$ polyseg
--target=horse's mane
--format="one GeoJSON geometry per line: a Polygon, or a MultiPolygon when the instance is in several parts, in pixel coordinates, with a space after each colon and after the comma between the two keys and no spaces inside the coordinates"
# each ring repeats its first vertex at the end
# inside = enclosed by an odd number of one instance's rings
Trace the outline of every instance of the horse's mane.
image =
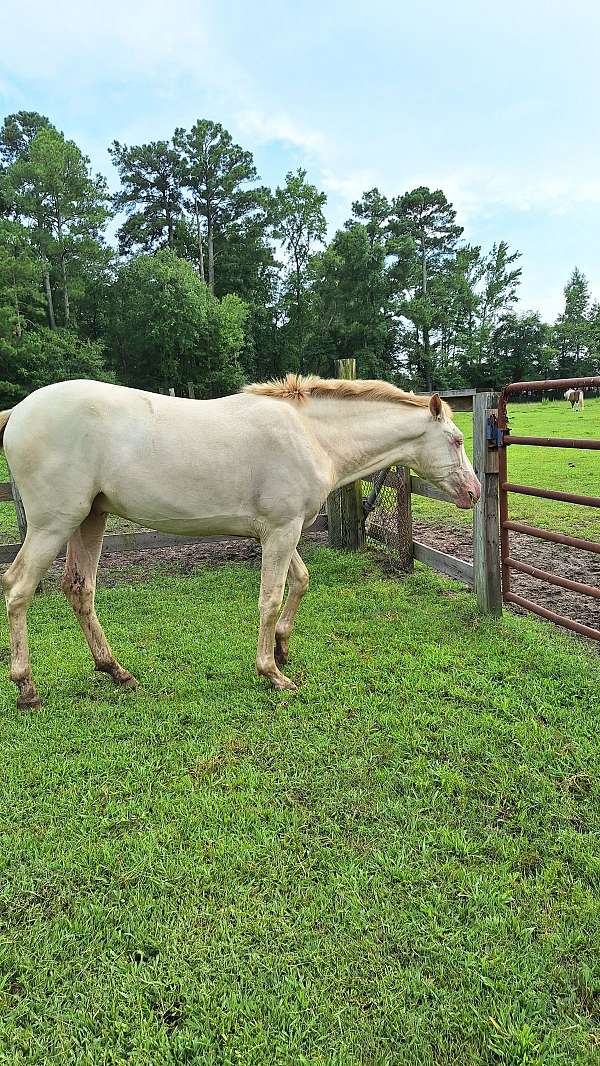
{"type": "MultiPolygon", "coordinates": [[[[291,400],[301,403],[310,398],[321,398],[328,397],[346,399],[350,398],[384,402],[400,403],[420,407],[429,407],[430,397],[406,392],[385,381],[373,379],[324,379],[315,375],[305,376],[289,372],[284,378],[245,386],[243,392],[252,394],[291,400]]],[[[444,402],[443,407],[447,416],[451,415],[451,408],[444,402]]]]}

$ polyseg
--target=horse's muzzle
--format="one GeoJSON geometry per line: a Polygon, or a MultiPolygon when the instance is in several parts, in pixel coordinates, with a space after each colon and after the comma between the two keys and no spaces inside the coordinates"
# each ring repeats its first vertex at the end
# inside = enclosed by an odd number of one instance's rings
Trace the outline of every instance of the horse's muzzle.
{"type": "Polygon", "coordinates": [[[481,486],[479,481],[474,474],[466,477],[457,490],[455,497],[456,506],[460,509],[469,509],[474,508],[481,496],[481,486]]]}

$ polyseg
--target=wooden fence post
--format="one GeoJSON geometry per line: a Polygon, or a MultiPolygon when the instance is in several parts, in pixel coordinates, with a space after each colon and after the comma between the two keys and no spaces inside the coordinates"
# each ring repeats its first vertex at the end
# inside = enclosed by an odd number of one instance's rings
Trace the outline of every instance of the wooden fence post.
{"type": "Polygon", "coordinates": [[[188,395],[190,399],[195,399],[195,390],[194,383],[190,381],[188,382],[187,383],[188,391],[188,395]]]}
{"type": "Polygon", "coordinates": [[[497,407],[498,397],[494,392],[475,394],[473,405],[473,463],[475,472],[481,483],[481,499],[474,512],[474,582],[478,605],[483,614],[502,615],[502,602],[499,536],[499,493],[498,454],[497,449],[488,449],[486,432],[488,415],[497,407]]]}
{"type": "MultiPolygon", "coordinates": [[[[362,483],[358,481],[333,491],[329,496],[327,502],[328,526],[328,539],[331,547],[347,550],[359,550],[364,547],[365,539],[364,522],[362,506],[362,483]]],[[[337,377],[347,379],[356,379],[356,360],[349,358],[337,360],[337,377]]]]}

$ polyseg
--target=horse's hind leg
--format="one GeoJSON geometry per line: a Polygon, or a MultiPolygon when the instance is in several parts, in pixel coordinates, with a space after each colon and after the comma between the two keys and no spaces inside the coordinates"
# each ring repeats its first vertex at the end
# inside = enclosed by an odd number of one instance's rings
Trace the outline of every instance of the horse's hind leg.
{"type": "Polygon", "coordinates": [[[275,638],[275,660],[278,666],[282,666],[288,661],[289,643],[296,613],[309,584],[309,576],[308,571],[296,548],[292,556],[288,572],[288,594],[283,611],[276,625],[275,638]]]}
{"type": "Polygon", "coordinates": [[[117,662],[95,612],[95,600],[96,577],[107,515],[92,510],[71,537],[68,543],[62,587],[74,610],[95,662],[95,669],[109,674],[117,684],[132,688],[137,686],[137,680],[117,662]]]}
{"type": "Polygon", "coordinates": [[[32,676],[29,654],[27,626],[27,611],[39,581],[64,544],[65,535],[34,530],[30,527],[18,555],[2,577],[10,631],[11,655],[11,665],[10,676],[19,689],[17,707],[33,709],[41,705],[32,676]]]}
{"type": "Polygon", "coordinates": [[[298,523],[283,529],[275,530],[262,542],[261,586],[259,603],[260,615],[260,625],[256,664],[258,673],[268,678],[276,689],[296,690],[295,684],[280,672],[276,663],[274,652],[276,623],[281,609],[287,572],[300,535],[301,525],[298,523]]]}

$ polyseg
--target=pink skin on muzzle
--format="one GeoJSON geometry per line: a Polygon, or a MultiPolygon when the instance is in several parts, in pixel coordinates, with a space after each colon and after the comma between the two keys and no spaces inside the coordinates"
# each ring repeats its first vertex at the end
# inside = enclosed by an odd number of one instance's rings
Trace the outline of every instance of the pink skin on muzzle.
{"type": "Polygon", "coordinates": [[[481,485],[474,473],[465,476],[455,494],[455,500],[456,506],[460,509],[472,509],[480,499],[481,495],[481,485]]]}

